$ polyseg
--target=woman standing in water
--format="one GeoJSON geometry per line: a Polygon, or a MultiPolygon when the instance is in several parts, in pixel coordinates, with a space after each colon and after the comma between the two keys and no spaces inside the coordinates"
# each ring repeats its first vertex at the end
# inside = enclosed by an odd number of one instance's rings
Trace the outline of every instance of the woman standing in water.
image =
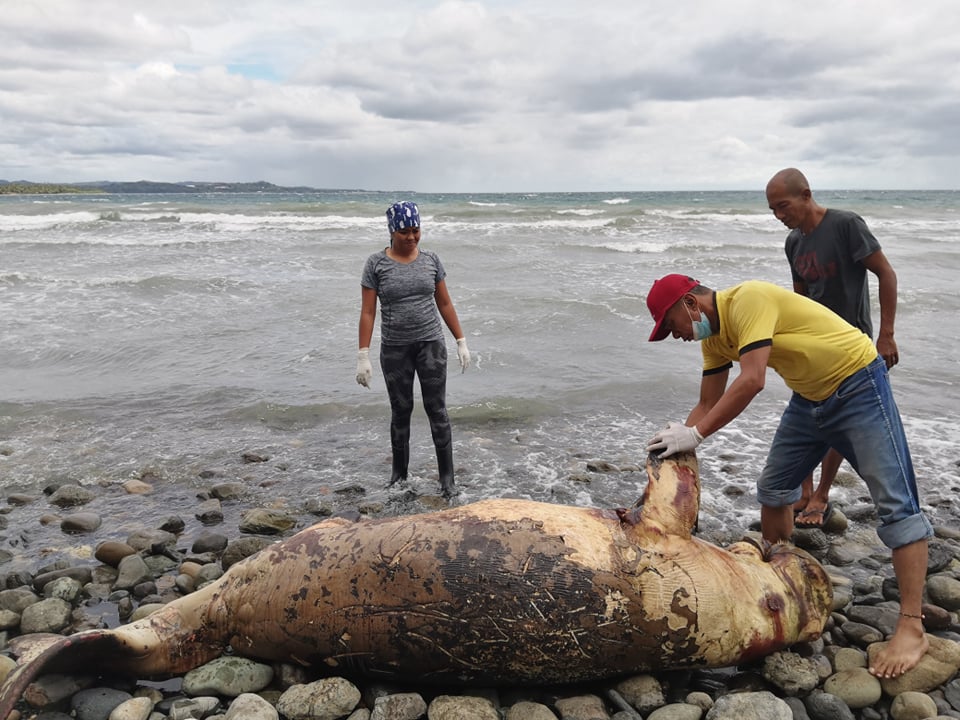
{"type": "Polygon", "coordinates": [[[381,304],[381,339],[380,362],[391,405],[392,472],[388,486],[408,477],[410,420],[413,408],[413,382],[415,373],[419,378],[424,408],[427,414],[436,451],[441,491],[448,498],[455,494],[451,428],[446,408],[447,353],[440,317],[456,339],[458,357],[462,373],[470,365],[470,356],[457,314],[446,287],[444,269],[436,253],[418,248],[421,235],[419,210],[414,202],[404,201],[393,204],[386,212],[391,245],[367,258],[361,278],[362,300],[359,328],[357,382],[368,389],[372,374],[369,349],[375,322],[378,298],[381,304]]]}

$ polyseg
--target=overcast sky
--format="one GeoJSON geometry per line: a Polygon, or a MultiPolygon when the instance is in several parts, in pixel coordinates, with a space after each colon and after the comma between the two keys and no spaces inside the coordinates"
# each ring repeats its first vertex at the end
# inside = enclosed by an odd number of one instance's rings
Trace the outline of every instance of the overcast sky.
{"type": "Polygon", "coordinates": [[[432,192],[735,189],[762,189],[772,172],[798,165],[816,188],[960,189],[960,11],[955,0],[811,0],[783,4],[766,0],[494,0],[483,2],[409,0],[330,2],[290,0],[0,0],[0,179],[66,182],[98,180],[267,181],[282,185],[432,192]]]}

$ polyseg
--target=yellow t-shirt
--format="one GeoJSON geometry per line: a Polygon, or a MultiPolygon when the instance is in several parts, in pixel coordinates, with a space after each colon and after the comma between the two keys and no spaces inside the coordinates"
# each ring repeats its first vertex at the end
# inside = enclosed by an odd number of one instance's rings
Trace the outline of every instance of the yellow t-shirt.
{"type": "Polygon", "coordinates": [[[719,333],[701,342],[705,374],[728,366],[733,361],[738,361],[742,350],[750,346],[768,344],[772,346],[768,363],[784,380],[789,388],[809,400],[816,402],[829,398],[846,378],[870,364],[878,355],[869,337],[824,306],[804,296],[771,283],[760,281],[748,281],[716,293],[716,304],[720,322],[719,333]]]}

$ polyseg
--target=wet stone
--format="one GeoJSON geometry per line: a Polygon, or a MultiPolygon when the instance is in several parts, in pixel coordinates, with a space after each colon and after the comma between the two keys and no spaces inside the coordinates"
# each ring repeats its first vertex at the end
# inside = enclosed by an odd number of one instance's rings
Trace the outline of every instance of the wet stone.
{"type": "Polygon", "coordinates": [[[811,660],[800,656],[793,652],[781,651],[768,656],[764,659],[762,675],[764,679],[780,689],[788,696],[795,696],[810,691],[818,685],[820,678],[815,663],[811,660]]]}
{"type": "Polygon", "coordinates": [[[182,698],[175,701],[171,704],[168,714],[169,720],[197,720],[208,717],[215,710],[219,707],[219,702],[218,698],[206,696],[201,697],[187,698],[182,698]]]}
{"type": "Polygon", "coordinates": [[[342,678],[326,678],[303,685],[296,685],[286,690],[281,696],[277,705],[278,712],[290,720],[337,720],[351,713],[360,701],[361,693],[353,684],[342,678]]]}
{"type": "Polygon", "coordinates": [[[428,719],[433,720],[500,720],[500,715],[493,703],[487,698],[465,695],[461,696],[447,695],[440,695],[432,700],[428,707],[428,719]]]}
{"type": "Polygon", "coordinates": [[[219,533],[204,531],[196,539],[191,547],[191,553],[197,554],[212,553],[217,553],[221,552],[227,547],[229,540],[227,536],[219,533]]]}
{"type": "Polygon", "coordinates": [[[129,693],[109,688],[99,687],[80,691],[71,698],[71,707],[76,720],[102,720],[108,717],[113,710],[119,705],[132,697],[129,693]]]}
{"type": "Polygon", "coordinates": [[[183,691],[189,695],[213,694],[229,697],[235,697],[245,693],[254,693],[266,688],[273,678],[273,670],[271,666],[243,658],[223,656],[190,671],[183,678],[183,691]]]}
{"type": "Polygon", "coordinates": [[[116,706],[110,714],[107,720],[147,720],[149,717],[154,705],[153,699],[147,697],[133,697],[116,706]]]}
{"type": "Polygon", "coordinates": [[[557,720],[557,717],[550,708],[540,703],[525,701],[521,701],[509,707],[506,711],[505,716],[505,720],[557,720]]]}
{"type": "Polygon", "coordinates": [[[94,555],[97,560],[113,567],[117,567],[122,559],[127,556],[133,554],[137,551],[126,543],[113,540],[108,540],[98,544],[95,551],[94,555]]]}
{"type": "Polygon", "coordinates": [[[873,643],[882,641],[884,637],[882,633],[872,626],[856,622],[848,621],[841,626],[841,630],[843,634],[851,643],[860,647],[864,648],[873,643]]]}
{"type": "Polygon", "coordinates": [[[40,601],[24,609],[20,622],[20,629],[24,634],[33,633],[58,633],[68,627],[72,616],[72,607],[70,603],[58,598],[48,598],[40,601]]]}
{"type": "Polygon", "coordinates": [[[160,530],[176,535],[180,534],[184,531],[186,524],[182,517],[176,516],[171,516],[166,519],[158,526],[160,530]]]}
{"type": "Polygon", "coordinates": [[[927,578],[926,589],[931,601],[935,604],[950,612],[960,610],[960,580],[945,574],[939,574],[927,578]]]}
{"type": "Polygon", "coordinates": [[[765,692],[750,692],[731,694],[720,697],[706,715],[704,720],[793,720],[793,714],[786,702],[772,693],[765,692]]]}
{"type": "MultiPolygon", "coordinates": [[[[703,713],[703,709],[696,705],[684,703],[675,703],[667,705],[656,710],[646,717],[646,720],[701,720],[703,713]]],[[[635,720],[634,717],[629,720],[635,720]]]]}
{"type": "Polygon", "coordinates": [[[254,534],[279,534],[291,529],[296,526],[296,518],[286,513],[266,508],[253,508],[241,514],[240,532],[254,534]]]}
{"type": "Polygon", "coordinates": [[[384,696],[377,698],[369,720],[417,720],[427,712],[427,704],[419,693],[399,693],[384,696]]]}
{"type": "Polygon", "coordinates": [[[221,504],[219,500],[212,498],[202,502],[196,509],[195,516],[201,523],[207,525],[212,525],[221,523],[224,518],[221,504]]]}
{"type": "Polygon", "coordinates": [[[80,595],[83,587],[79,581],[70,577],[61,577],[46,584],[43,589],[43,595],[47,598],[58,598],[64,600],[72,605],[80,595]]]}
{"type": "Polygon", "coordinates": [[[627,702],[640,713],[644,715],[664,705],[666,701],[664,695],[663,688],[659,680],[651,675],[638,675],[620,682],[616,686],[616,690],[623,698],[627,702]]]}
{"type": "Polygon", "coordinates": [[[84,512],[72,513],[62,518],[60,525],[63,532],[69,534],[81,534],[93,532],[101,526],[102,522],[102,518],[98,515],[94,513],[84,512]]]}
{"type": "Polygon", "coordinates": [[[247,490],[244,484],[236,482],[230,483],[221,483],[210,488],[210,494],[212,497],[222,501],[237,500],[243,497],[247,490]]]}
{"type": "Polygon", "coordinates": [[[879,606],[859,605],[852,605],[846,615],[851,621],[868,625],[878,630],[884,635],[891,635],[895,630],[899,615],[898,609],[879,606]]]}
{"type": "Polygon", "coordinates": [[[891,704],[890,713],[893,720],[922,720],[926,718],[933,718],[937,712],[936,703],[925,693],[908,691],[897,695],[891,704]]]}
{"type": "Polygon", "coordinates": [[[175,549],[177,541],[177,537],[172,533],[158,529],[148,529],[144,528],[131,533],[127,538],[126,542],[138,552],[142,552],[150,554],[161,554],[175,549]]]}
{"type": "Polygon", "coordinates": [[[87,504],[96,498],[95,493],[88,489],[75,485],[63,485],[58,488],[49,496],[49,503],[61,508],[67,508],[87,504]]]}
{"type": "Polygon", "coordinates": [[[840,698],[852,709],[859,709],[872,705],[881,699],[882,693],[881,682],[865,668],[859,667],[840,671],[827,679],[823,686],[824,691],[840,698]]]}
{"type": "Polygon", "coordinates": [[[138,554],[133,554],[122,559],[118,567],[118,576],[113,589],[122,590],[130,590],[139,584],[153,579],[153,574],[142,557],[138,554]]]}
{"type": "Polygon", "coordinates": [[[279,715],[276,709],[266,700],[258,695],[250,693],[244,693],[234,699],[224,716],[225,720],[278,720],[279,715]]]}
{"type": "Polygon", "coordinates": [[[73,566],[50,570],[37,574],[33,579],[32,586],[41,593],[47,584],[63,577],[67,577],[75,579],[82,585],[89,583],[92,578],[92,568],[88,566],[73,566]]]}

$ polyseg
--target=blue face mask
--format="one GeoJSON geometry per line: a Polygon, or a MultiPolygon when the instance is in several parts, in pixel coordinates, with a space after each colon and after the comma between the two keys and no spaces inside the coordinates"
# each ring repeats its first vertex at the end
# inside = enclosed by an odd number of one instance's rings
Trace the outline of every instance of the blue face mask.
{"type": "Polygon", "coordinates": [[[685,305],[692,324],[692,328],[694,335],[694,340],[701,341],[709,337],[714,334],[712,326],[708,317],[701,311],[699,320],[693,320],[689,310],[685,305]]]}

